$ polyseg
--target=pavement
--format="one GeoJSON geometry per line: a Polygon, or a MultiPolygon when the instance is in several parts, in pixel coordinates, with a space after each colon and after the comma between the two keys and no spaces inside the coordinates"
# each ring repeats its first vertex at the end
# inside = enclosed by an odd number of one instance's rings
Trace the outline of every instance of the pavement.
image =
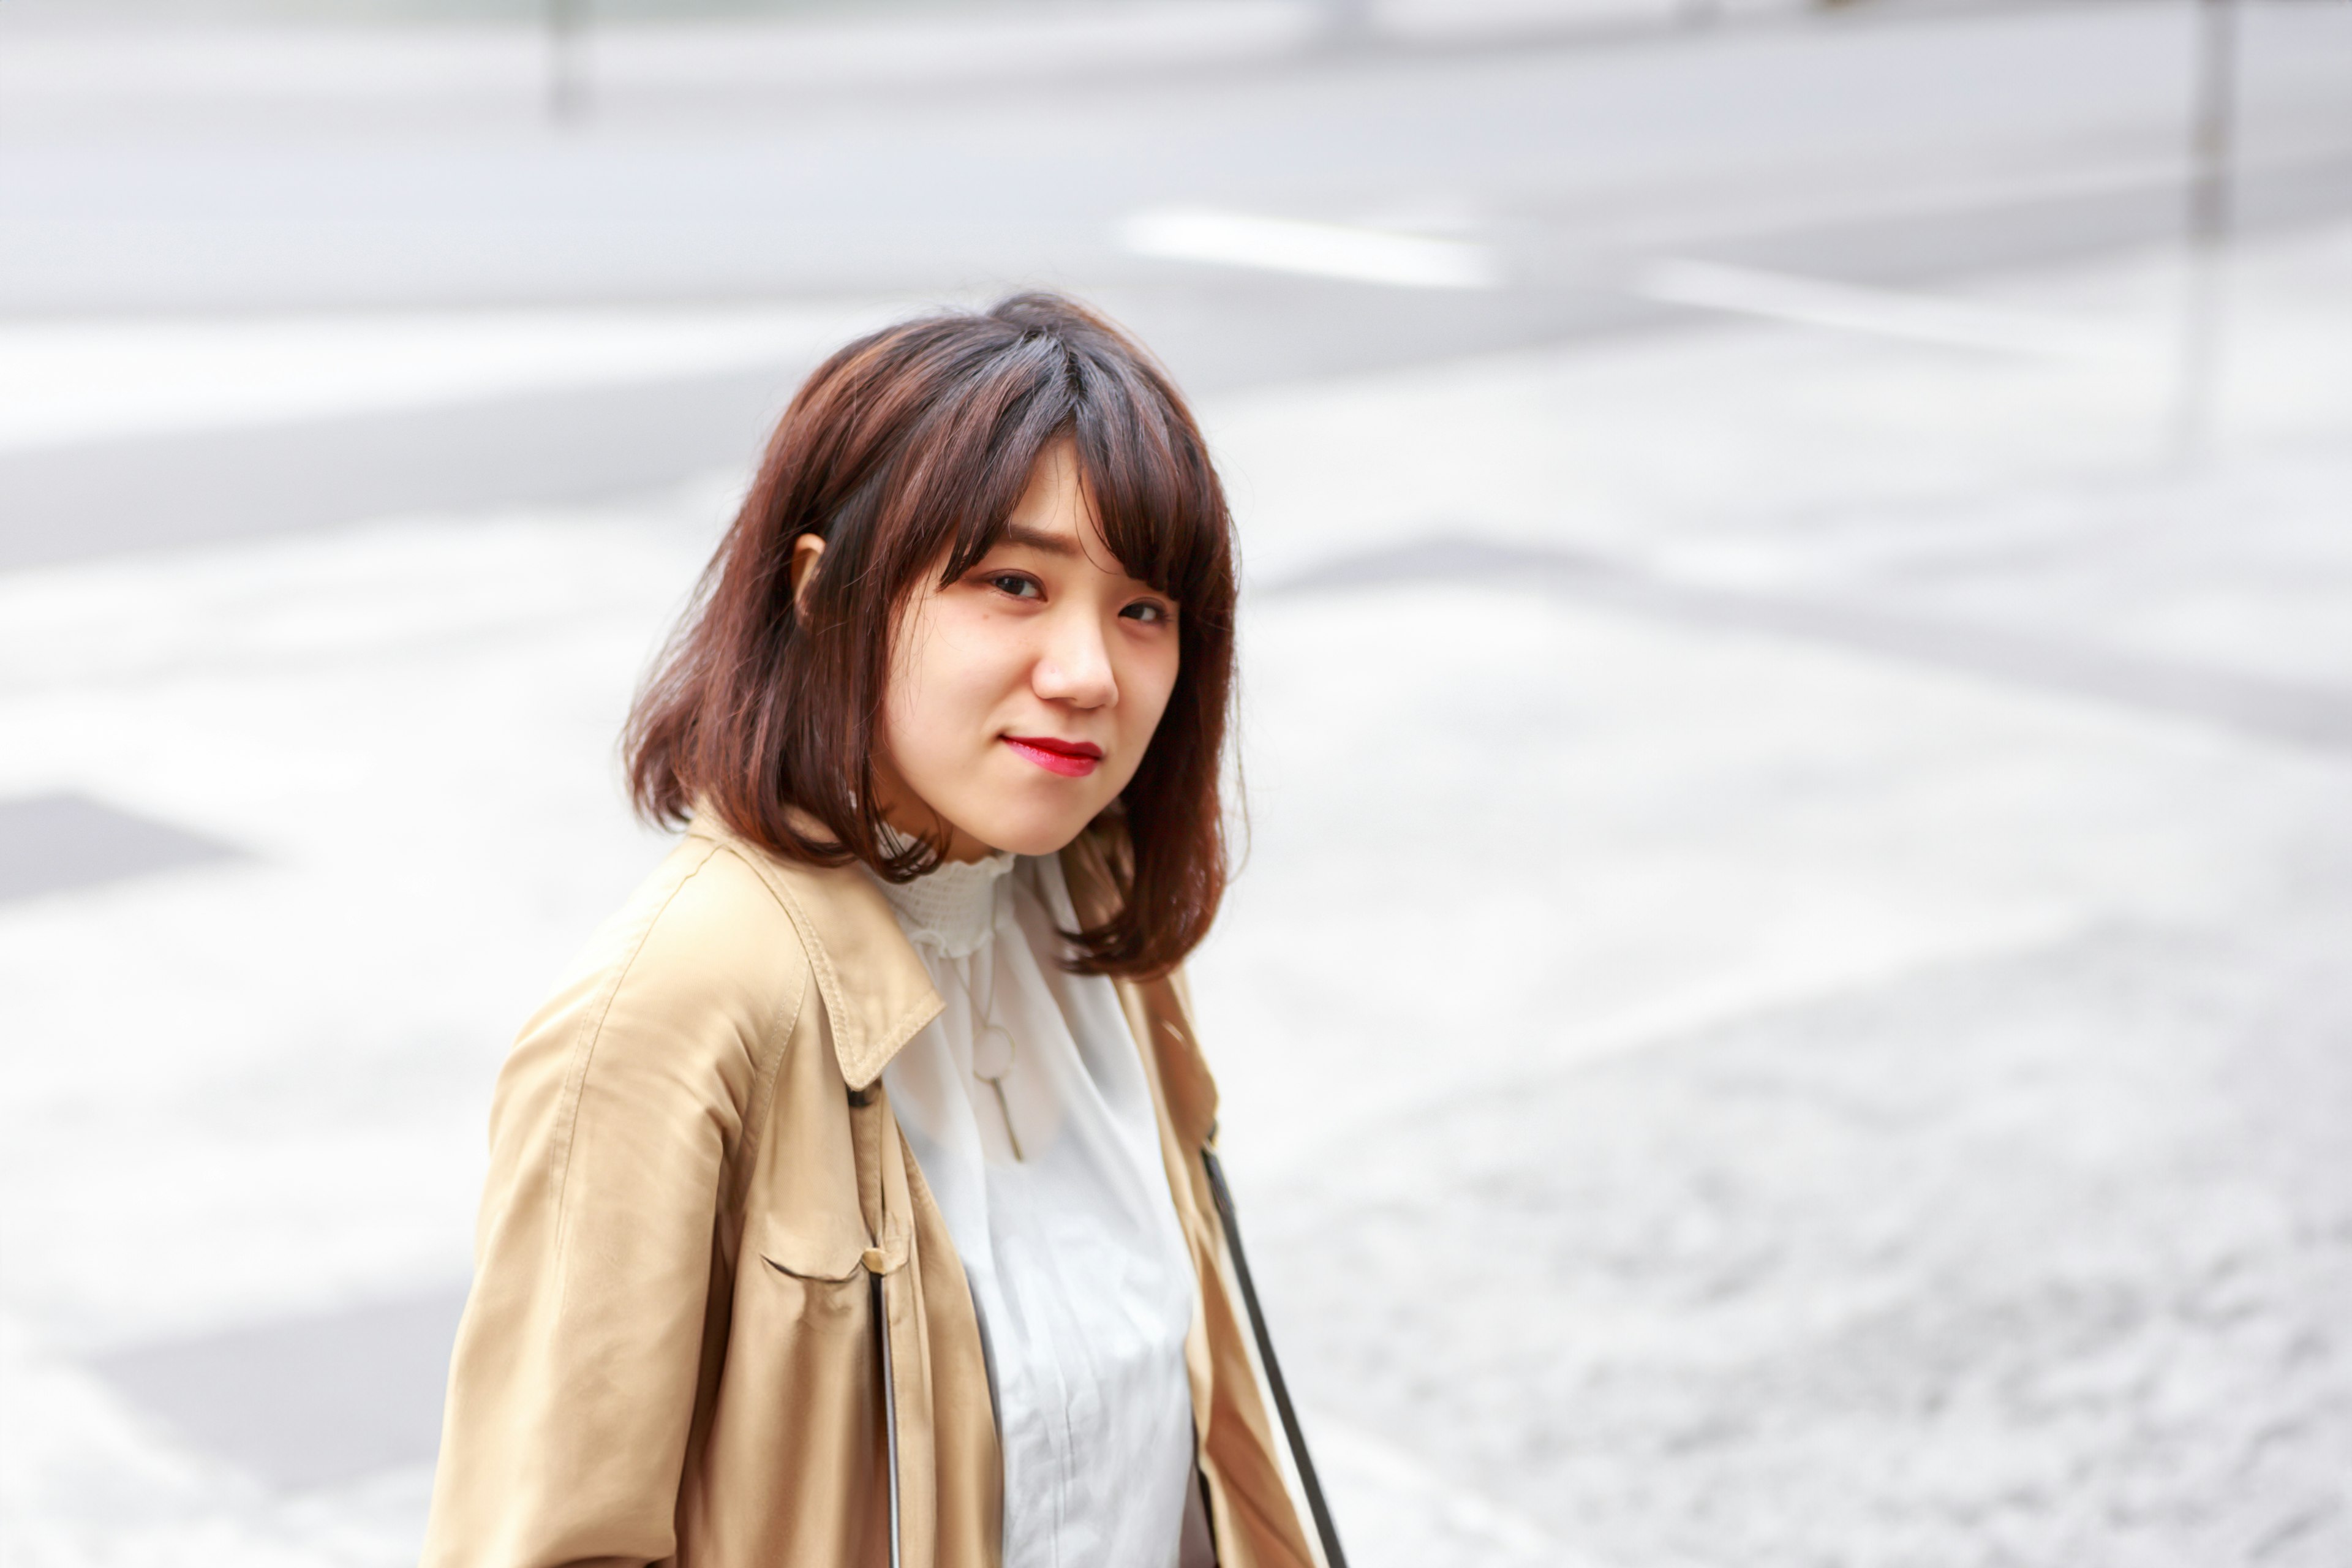
{"type": "MultiPolygon", "coordinates": [[[[1369,199],[1243,207],[1229,191],[1146,191],[1088,219],[1099,294],[1141,321],[1193,384],[1243,523],[1246,866],[1193,979],[1225,1094],[1224,1144],[1257,1270],[1354,1559],[1364,1565],[2337,1564],[2352,1558],[2352,1174],[2340,1152],[2352,1105],[2352,206],[2308,187],[2201,271],[2079,192],[2021,224],[2007,174],[1967,257],[1885,206],[1768,254],[1758,237],[1853,167],[1790,156],[1743,242],[1624,241],[1611,286],[1422,289],[1120,252],[1118,214],[1176,198],[1472,247],[1512,278],[1540,250],[1485,207],[1463,226],[1368,220],[1369,199]],[[2184,381],[2199,300],[2215,374],[2184,381]],[[1825,273],[1832,233],[1878,237],[1825,273]]],[[[636,297],[625,249],[598,300],[500,299],[496,277],[274,314],[144,317],[189,280],[153,266],[89,314],[26,268],[0,413],[0,1558],[25,1565],[387,1564],[413,1559],[429,1479],[443,1357],[465,1282],[490,1076],[548,978],[662,850],[621,808],[613,742],[630,690],[735,501],[763,402],[832,337],[918,298],[887,288],[636,297]],[[119,488],[71,513],[75,474],[119,488]]],[[[1893,60],[1902,42],[2101,37],[2075,12],[1838,35],[1893,60]]],[[[63,132],[0,148],[0,180],[127,162],[63,132]]],[[[1548,79],[1518,58],[1451,54],[1428,68],[1467,100],[1476,84],[1548,79]]],[[[1620,59],[1698,93],[1717,47],[1620,59]]],[[[1394,60],[1332,76],[1324,105],[1383,89],[1394,60]]],[[[225,183],[259,143],[218,133],[225,183]]],[[[301,267],[339,278],[331,234],[301,267]]]]}
{"type": "MultiPolygon", "coordinates": [[[[1258,517],[1371,514],[1392,545],[1313,565],[1303,545],[1249,626],[1254,861],[1199,981],[1234,1097],[1225,1119],[1275,1302],[1307,1396],[1345,1443],[1352,1514],[1393,1563],[2333,1563],[2352,1547],[2340,1479],[2352,1446],[2346,1113],[2347,752],[2345,325],[2240,366],[2275,392],[2305,350],[2335,366],[2299,416],[2186,465],[2141,445],[2165,427],[2144,383],[2060,393],[2073,371],[1975,363],[1793,331],[1731,331],[1266,400],[1300,489],[1257,486],[1258,517]],[[1393,455],[1408,431],[1445,432],[1417,487],[1388,458],[1379,502],[1305,456],[1315,436],[1393,455]],[[2274,727],[2257,695],[2192,708],[2174,677],[2186,668],[2326,694],[2324,725],[2274,727]],[[1947,378],[2015,374],[2011,394],[1961,397],[1947,378]],[[1552,431],[1540,447],[1496,426],[1512,406],[1552,431]]],[[[2342,230],[2269,275],[2275,302],[2334,291],[2342,230]]],[[[2041,304],[2131,296],[2130,268],[2111,265],[2003,293],[2041,304]]],[[[1225,437],[1245,473],[1266,449],[1244,418],[1225,437]]]]}

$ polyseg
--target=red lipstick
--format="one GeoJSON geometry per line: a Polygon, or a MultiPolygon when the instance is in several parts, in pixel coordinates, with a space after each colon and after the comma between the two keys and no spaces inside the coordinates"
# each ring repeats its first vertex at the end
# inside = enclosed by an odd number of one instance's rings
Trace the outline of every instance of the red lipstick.
{"type": "Polygon", "coordinates": [[[1100,747],[1090,742],[1065,741],[1050,737],[1005,735],[1003,739],[1020,755],[1052,773],[1066,777],[1083,777],[1091,773],[1104,754],[1100,747]]]}

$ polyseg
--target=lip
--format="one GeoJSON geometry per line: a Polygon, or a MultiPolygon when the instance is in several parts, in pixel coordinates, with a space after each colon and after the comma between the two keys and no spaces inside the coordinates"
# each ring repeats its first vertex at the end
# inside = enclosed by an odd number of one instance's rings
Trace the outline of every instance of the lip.
{"type": "Polygon", "coordinates": [[[1052,737],[1004,735],[1002,739],[1021,756],[1051,773],[1066,777],[1083,777],[1092,773],[1104,754],[1102,749],[1092,742],[1066,741],[1052,737]]]}

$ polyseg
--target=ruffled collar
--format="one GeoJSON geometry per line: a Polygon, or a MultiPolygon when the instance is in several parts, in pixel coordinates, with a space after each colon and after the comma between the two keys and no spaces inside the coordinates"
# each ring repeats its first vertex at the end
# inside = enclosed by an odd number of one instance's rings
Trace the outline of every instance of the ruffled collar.
{"type": "Polygon", "coordinates": [[[993,931],[996,889],[1003,878],[1015,868],[1016,856],[1007,850],[971,863],[945,862],[908,882],[895,883],[877,879],[904,932],[912,942],[931,947],[949,958],[967,957],[987,942],[993,931]]]}

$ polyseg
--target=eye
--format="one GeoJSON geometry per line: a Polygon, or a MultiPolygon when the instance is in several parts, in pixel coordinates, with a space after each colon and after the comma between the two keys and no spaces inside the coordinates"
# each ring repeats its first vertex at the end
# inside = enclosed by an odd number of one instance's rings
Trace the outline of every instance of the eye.
{"type": "Polygon", "coordinates": [[[1119,613],[1123,618],[1129,618],[1150,625],[1165,624],[1171,617],[1170,606],[1157,601],[1144,600],[1127,605],[1119,613]]]}
{"type": "Polygon", "coordinates": [[[982,579],[986,584],[1016,598],[1042,598],[1042,588],[1035,579],[1024,574],[1001,572],[988,574],[982,579]]]}

